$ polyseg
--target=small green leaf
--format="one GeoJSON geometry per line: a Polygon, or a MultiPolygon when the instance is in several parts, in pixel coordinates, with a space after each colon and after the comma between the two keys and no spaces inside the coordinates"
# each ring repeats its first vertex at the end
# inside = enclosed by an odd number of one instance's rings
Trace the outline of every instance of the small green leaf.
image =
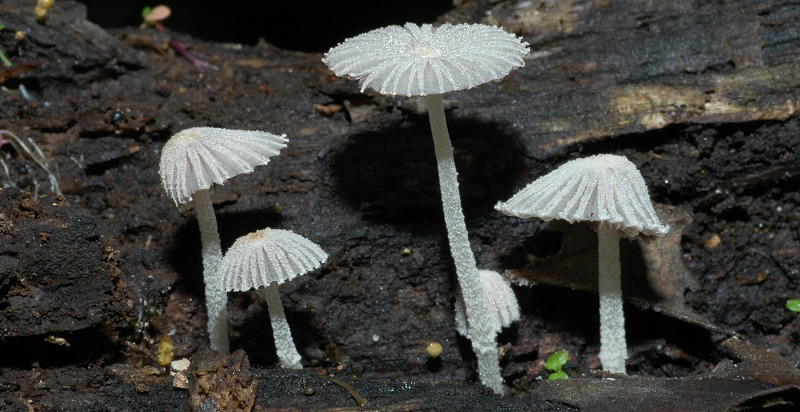
{"type": "Polygon", "coordinates": [[[566,373],[562,371],[552,373],[548,376],[548,380],[550,380],[569,379],[569,377],[566,373]]]}
{"type": "Polygon", "coordinates": [[[791,299],[786,302],[786,308],[792,311],[799,312],[800,312],[800,299],[791,299]]]}
{"type": "Polygon", "coordinates": [[[142,18],[145,20],[152,10],[153,9],[149,6],[145,6],[142,10],[142,18]]]}
{"type": "Polygon", "coordinates": [[[562,366],[569,360],[569,355],[568,351],[564,350],[560,350],[552,354],[547,360],[545,366],[547,370],[552,371],[561,371],[562,366]]]}

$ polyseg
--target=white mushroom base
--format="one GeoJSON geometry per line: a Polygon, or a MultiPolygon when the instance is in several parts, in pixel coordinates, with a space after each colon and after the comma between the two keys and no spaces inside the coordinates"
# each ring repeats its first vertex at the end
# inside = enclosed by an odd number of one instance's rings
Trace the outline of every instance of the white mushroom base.
{"type": "Polygon", "coordinates": [[[599,224],[597,229],[598,237],[599,271],[598,286],[600,309],[600,350],[599,357],[604,371],[622,374],[626,373],[627,346],[626,342],[621,284],[621,270],[619,254],[620,231],[607,225],[599,224]]]}
{"type": "Polygon", "coordinates": [[[217,277],[217,268],[223,257],[217,223],[209,190],[203,189],[194,193],[193,200],[201,236],[201,251],[203,266],[203,275],[207,313],[208,317],[207,325],[210,341],[210,347],[214,350],[221,353],[229,353],[227,294],[219,285],[217,277]]]}
{"type": "Polygon", "coordinates": [[[283,368],[299,370],[303,367],[300,362],[301,358],[294,344],[292,336],[279,295],[277,282],[273,282],[265,288],[265,295],[276,348],[277,355],[283,368]]]}
{"type": "Polygon", "coordinates": [[[461,203],[452,146],[446,124],[442,94],[433,94],[426,97],[437,162],[444,215],[451,253],[453,258],[458,281],[464,301],[469,337],[478,362],[478,371],[482,383],[501,395],[506,394],[500,369],[496,336],[489,313],[487,301],[483,293],[474,256],[471,251],[461,203]]]}

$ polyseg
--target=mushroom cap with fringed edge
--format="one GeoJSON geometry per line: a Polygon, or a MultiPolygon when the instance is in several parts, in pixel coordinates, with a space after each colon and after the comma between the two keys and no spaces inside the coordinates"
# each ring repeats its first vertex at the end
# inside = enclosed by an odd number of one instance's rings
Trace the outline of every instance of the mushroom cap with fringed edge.
{"type": "Polygon", "coordinates": [[[470,88],[503,77],[515,68],[524,66],[524,56],[529,52],[528,43],[498,27],[479,24],[445,24],[435,27],[430,24],[419,25],[407,23],[403,27],[395,25],[373,30],[348,39],[328,51],[322,61],[338,76],[346,76],[360,81],[361,91],[370,88],[386,95],[422,96],[470,88]]]}
{"type": "Polygon", "coordinates": [[[192,200],[192,195],[200,190],[208,189],[214,184],[221,184],[231,177],[252,172],[256,166],[266,165],[271,157],[278,154],[286,145],[288,141],[285,135],[277,135],[260,131],[235,130],[207,127],[197,127],[183,130],[171,137],[163,147],[159,168],[162,185],[170,199],[178,206],[192,200]]]}
{"type": "Polygon", "coordinates": [[[498,202],[495,209],[507,215],[523,218],[537,217],[547,221],[554,219],[561,219],[572,223],[576,221],[589,221],[613,227],[622,231],[628,236],[632,237],[641,234],[656,236],[664,236],[668,231],[670,226],[661,224],[656,214],[643,177],[634,164],[622,156],[603,154],[570,161],[531,183],[505,202],[498,202]]]}
{"type": "MultiPolygon", "coordinates": [[[[488,305],[490,318],[492,325],[492,330],[498,332],[520,318],[520,308],[514,292],[509,282],[501,275],[495,271],[487,270],[478,270],[481,286],[488,305]]],[[[455,300],[454,308],[455,312],[455,320],[457,331],[464,336],[468,336],[465,308],[461,298],[455,300]]]]}
{"type": "Polygon", "coordinates": [[[222,288],[227,291],[246,291],[268,285],[272,282],[283,283],[317,268],[327,259],[328,255],[317,245],[304,237],[287,230],[266,228],[238,238],[225,254],[217,269],[218,278],[222,288]]]}

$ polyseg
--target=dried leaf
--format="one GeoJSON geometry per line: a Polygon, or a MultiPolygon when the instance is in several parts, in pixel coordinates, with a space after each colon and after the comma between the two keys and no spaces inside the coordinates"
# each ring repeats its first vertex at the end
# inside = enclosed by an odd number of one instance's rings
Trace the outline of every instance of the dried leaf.
{"type": "MultiPolygon", "coordinates": [[[[632,240],[623,239],[621,243],[621,257],[623,298],[641,307],[692,323],[713,331],[730,335],[734,334],[715,325],[686,305],[684,295],[686,290],[699,290],[699,285],[693,275],[683,266],[680,242],[683,230],[691,221],[691,215],[677,207],[655,204],[656,213],[662,223],[670,226],[669,232],[662,238],[637,237],[632,240]]],[[[522,269],[505,271],[519,284],[541,284],[565,287],[575,290],[596,292],[598,275],[597,236],[588,224],[580,223],[570,225],[558,219],[549,223],[549,230],[562,232],[562,249],[553,255],[543,258],[535,258],[522,269]]]]}

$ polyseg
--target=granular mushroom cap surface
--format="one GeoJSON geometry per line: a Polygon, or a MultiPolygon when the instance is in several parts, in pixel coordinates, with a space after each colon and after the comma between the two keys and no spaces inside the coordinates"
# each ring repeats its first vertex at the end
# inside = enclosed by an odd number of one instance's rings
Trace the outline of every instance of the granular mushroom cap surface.
{"type": "Polygon", "coordinates": [[[218,268],[219,280],[224,290],[231,291],[246,291],[268,285],[273,282],[280,284],[317,268],[329,257],[319,246],[302,236],[286,230],[266,228],[238,238],[224,256],[218,268]]]}
{"type": "Polygon", "coordinates": [[[192,195],[199,190],[208,189],[214,184],[222,184],[228,179],[237,175],[252,172],[256,166],[268,164],[270,157],[278,154],[286,145],[288,140],[285,135],[275,135],[267,132],[204,127],[195,127],[178,132],[163,146],[159,169],[162,185],[170,198],[177,206],[192,201],[192,195]]]}
{"type": "Polygon", "coordinates": [[[570,161],[531,183],[506,202],[500,202],[494,207],[505,214],[522,218],[536,217],[548,221],[552,219],[561,219],[572,223],[576,221],[592,221],[611,226],[622,231],[628,236],[635,236],[640,233],[647,235],[662,236],[668,232],[670,226],[661,224],[654,210],[645,181],[635,165],[623,156],[602,154],[570,161]]]}
{"type": "Polygon", "coordinates": [[[479,24],[462,24],[454,25],[447,23],[437,27],[427,24],[420,26],[407,22],[403,27],[395,25],[373,30],[346,40],[326,53],[323,60],[336,75],[349,77],[360,81],[361,91],[371,88],[385,95],[423,96],[470,88],[503,77],[513,69],[524,65],[524,57],[529,51],[528,45],[515,35],[504,31],[502,28],[479,24]]]}

